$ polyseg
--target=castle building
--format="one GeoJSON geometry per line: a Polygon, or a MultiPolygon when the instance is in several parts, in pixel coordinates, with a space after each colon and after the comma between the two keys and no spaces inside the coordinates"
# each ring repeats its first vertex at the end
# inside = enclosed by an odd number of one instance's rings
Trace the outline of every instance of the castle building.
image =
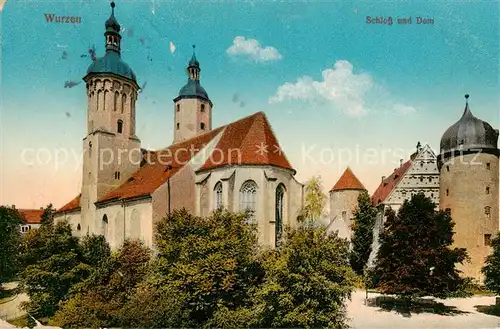
{"type": "Polygon", "coordinates": [[[372,196],[372,204],[384,211],[386,207],[391,207],[396,213],[403,204],[405,200],[409,200],[414,195],[418,193],[423,193],[433,201],[438,208],[439,202],[439,174],[436,155],[427,143],[423,148],[419,141],[416,152],[411,155],[409,160],[404,163],[402,161],[399,167],[395,169],[388,177],[383,176],[380,184],[372,196]]]}
{"type": "Polygon", "coordinates": [[[327,231],[336,231],[342,237],[350,240],[352,232],[351,227],[354,212],[358,204],[358,195],[362,192],[367,190],[348,166],[339,179],[329,192],[330,214],[330,223],[327,227],[327,231]]]}
{"type": "Polygon", "coordinates": [[[155,223],[176,209],[184,208],[196,215],[204,216],[221,207],[234,212],[250,211],[249,222],[257,225],[260,243],[273,247],[279,244],[285,225],[296,226],[296,220],[303,203],[303,185],[294,178],[296,172],[290,164],[280,146],[264,113],[258,112],[224,126],[212,129],[212,102],[200,84],[200,64],[194,53],[187,67],[188,81],[174,100],[174,145],[155,151],[141,149],[139,139],[135,134],[135,124],[136,102],[139,88],[136,77],[132,70],[121,58],[121,42],[120,27],[114,15],[115,3],[111,2],[112,14],[105,24],[106,54],[90,65],[84,78],[87,89],[87,133],[83,141],[83,180],[81,193],[57,211],[55,221],[66,219],[72,225],[75,235],[103,234],[112,247],[117,249],[126,238],[141,239],[149,246],[154,247],[154,231],[155,223]]]}
{"type": "Polygon", "coordinates": [[[465,95],[466,101],[465,109],[461,118],[446,130],[441,139],[440,146],[441,151],[438,157],[438,163],[440,174],[440,208],[449,211],[455,224],[454,246],[466,249],[471,261],[460,267],[464,275],[482,281],[481,269],[484,265],[485,257],[491,252],[490,241],[499,232],[499,160],[500,152],[497,146],[499,134],[498,130],[493,129],[490,124],[477,118],[471,113],[468,102],[469,95],[465,95]]]}

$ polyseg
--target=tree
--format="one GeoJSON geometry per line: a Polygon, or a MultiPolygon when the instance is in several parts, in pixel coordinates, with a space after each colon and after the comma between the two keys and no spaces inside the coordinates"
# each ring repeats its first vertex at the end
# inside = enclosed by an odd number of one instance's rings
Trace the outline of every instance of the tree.
{"type": "MultiPolygon", "coordinates": [[[[127,314],[122,313],[123,308],[135,291],[137,284],[143,280],[146,273],[151,254],[150,250],[144,246],[142,242],[126,240],[117,252],[110,257],[104,251],[103,258],[98,257],[100,266],[84,281],[76,285],[71,298],[64,302],[50,323],[62,327],[122,327],[122,318],[128,318],[127,314]]],[[[96,251],[102,248],[91,248],[96,251]]],[[[95,252],[93,256],[100,254],[95,252]]]]}
{"type": "Polygon", "coordinates": [[[26,311],[36,318],[53,316],[59,307],[59,303],[68,299],[71,295],[71,289],[78,283],[89,277],[92,272],[101,265],[102,259],[109,255],[109,247],[102,237],[93,236],[84,238],[83,243],[79,244],[79,238],[72,236],[71,227],[65,220],[54,225],[48,224],[41,225],[39,229],[29,231],[26,235],[21,247],[22,253],[22,261],[25,268],[20,274],[20,288],[29,296],[30,300],[22,305],[26,311]]]}
{"type": "Polygon", "coordinates": [[[489,255],[486,260],[485,265],[482,270],[483,274],[485,275],[485,279],[484,283],[487,289],[493,292],[497,295],[500,295],[500,233],[492,241],[492,254],[489,255]]]}
{"type": "Polygon", "coordinates": [[[299,227],[295,229],[287,229],[284,244],[278,249],[265,252],[262,256],[262,260],[265,271],[264,282],[253,290],[251,312],[247,310],[240,310],[233,316],[226,316],[227,319],[241,318],[246,320],[250,327],[319,328],[346,328],[346,315],[345,302],[350,296],[355,286],[355,275],[349,265],[347,240],[338,237],[337,233],[327,234],[324,227],[299,227]]]}
{"type": "Polygon", "coordinates": [[[235,214],[222,210],[218,210],[208,217],[204,218],[191,215],[184,209],[173,213],[159,222],[156,228],[156,241],[157,257],[154,263],[152,273],[125,308],[129,320],[124,324],[130,327],[202,327],[209,324],[217,310],[224,309],[234,310],[248,303],[249,290],[261,281],[263,274],[256,257],[258,247],[256,229],[254,225],[245,224],[247,214],[235,214]]]}
{"type": "Polygon", "coordinates": [[[43,212],[41,216],[41,224],[44,225],[53,225],[53,224],[55,209],[54,209],[52,204],[49,204],[48,206],[43,209],[43,212]]]}
{"type": "Polygon", "coordinates": [[[320,176],[314,176],[306,183],[305,192],[305,204],[301,211],[299,215],[298,221],[301,222],[306,221],[306,220],[311,222],[317,220],[321,217],[326,200],[326,195],[324,194],[320,176]]]}
{"type": "Polygon", "coordinates": [[[421,193],[412,197],[410,201],[406,200],[396,215],[391,209],[387,214],[384,230],[380,234],[380,247],[373,272],[373,277],[380,290],[384,293],[399,295],[410,301],[412,297],[427,296],[434,296],[442,298],[446,298],[449,294],[458,290],[463,282],[456,267],[456,263],[462,263],[468,258],[464,248],[451,248],[453,241],[453,230],[454,224],[449,213],[444,211],[435,211],[435,205],[432,200],[421,193]]]}
{"type": "Polygon", "coordinates": [[[353,214],[354,214],[353,232],[351,241],[352,245],[352,249],[350,255],[350,262],[353,269],[358,275],[363,275],[363,271],[366,265],[372,249],[373,237],[373,230],[378,212],[376,208],[372,205],[370,196],[369,196],[367,191],[362,191],[358,197],[358,204],[353,214]]]}
{"type": "Polygon", "coordinates": [[[11,208],[2,206],[0,208],[0,287],[2,282],[10,281],[16,274],[19,268],[19,253],[21,241],[20,224],[22,224],[22,216],[15,208],[11,208]]]}

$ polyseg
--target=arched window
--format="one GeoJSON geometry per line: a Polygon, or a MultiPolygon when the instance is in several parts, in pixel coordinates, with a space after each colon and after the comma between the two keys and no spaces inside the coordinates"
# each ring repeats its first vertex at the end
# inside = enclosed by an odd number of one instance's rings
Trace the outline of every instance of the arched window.
{"type": "Polygon", "coordinates": [[[107,239],[108,239],[108,219],[107,215],[104,215],[102,219],[101,226],[101,231],[103,236],[107,239]]]}
{"type": "Polygon", "coordinates": [[[176,129],[178,130],[180,126],[180,125],[178,122],[176,125],[176,129]]]}
{"type": "Polygon", "coordinates": [[[200,129],[203,130],[205,129],[205,125],[202,121],[202,123],[200,123],[200,129]]]}
{"type": "Polygon", "coordinates": [[[248,211],[249,215],[248,222],[253,224],[255,221],[256,202],[257,188],[257,184],[253,181],[249,180],[244,183],[241,187],[240,192],[240,211],[248,211]]]}
{"type": "Polygon", "coordinates": [[[114,101],[114,105],[113,108],[115,112],[118,110],[119,96],[119,92],[117,91],[115,91],[114,101]]]}
{"type": "Polygon", "coordinates": [[[117,131],[118,133],[122,133],[123,127],[123,122],[122,120],[118,120],[117,123],[117,131]]]}
{"type": "Polygon", "coordinates": [[[96,111],[99,111],[99,108],[102,95],[102,90],[98,90],[96,100],[96,111]]]}
{"type": "Polygon", "coordinates": [[[124,113],[124,111],[126,103],[126,94],[122,94],[122,102],[120,107],[121,111],[121,113],[124,113]]]}
{"type": "Polygon", "coordinates": [[[283,184],[281,184],[277,187],[276,191],[275,212],[275,247],[279,247],[281,241],[283,230],[283,217],[284,203],[284,199],[285,189],[283,184]]]}
{"type": "Polygon", "coordinates": [[[223,183],[219,182],[215,185],[214,191],[215,193],[215,209],[219,209],[219,208],[223,207],[223,202],[222,197],[223,191],[222,184],[223,183]]]}
{"type": "Polygon", "coordinates": [[[104,96],[103,109],[106,110],[107,105],[108,107],[109,99],[109,91],[107,90],[104,91],[104,96]]]}
{"type": "Polygon", "coordinates": [[[81,226],[79,223],[77,226],[77,231],[81,231],[81,226]]]}

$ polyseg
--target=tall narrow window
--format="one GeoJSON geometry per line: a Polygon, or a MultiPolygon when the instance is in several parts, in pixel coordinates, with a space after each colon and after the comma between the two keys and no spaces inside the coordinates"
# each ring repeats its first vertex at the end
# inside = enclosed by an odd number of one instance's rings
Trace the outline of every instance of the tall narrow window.
{"type": "Polygon", "coordinates": [[[490,187],[486,187],[486,193],[487,195],[490,194],[490,187]]]}
{"type": "Polygon", "coordinates": [[[176,129],[178,130],[180,125],[179,124],[178,122],[176,125],[176,129]]]}
{"type": "Polygon", "coordinates": [[[257,191],[257,184],[253,181],[249,180],[244,183],[240,189],[240,211],[245,211],[249,212],[249,217],[247,222],[255,224],[256,199],[257,191]]]}
{"type": "Polygon", "coordinates": [[[103,110],[106,110],[107,105],[108,107],[109,99],[110,99],[109,96],[109,92],[110,91],[106,90],[104,92],[104,99],[103,106],[103,110]]]}
{"type": "Polygon", "coordinates": [[[487,170],[490,170],[490,163],[486,163],[486,166],[487,170]]]}
{"type": "Polygon", "coordinates": [[[123,122],[122,120],[118,120],[117,125],[117,131],[118,133],[122,133],[123,127],[123,122]]]}
{"type": "Polygon", "coordinates": [[[115,112],[118,110],[119,102],[119,92],[117,91],[115,91],[114,100],[114,104],[113,108],[115,112]]]}
{"type": "Polygon", "coordinates": [[[281,184],[277,187],[276,192],[275,215],[275,245],[277,249],[280,245],[283,231],[283,221],[284,199],[284,195],[285,191],[284,186],[281,184]]]}
{"type": "Polygon", "coordinates": [[[342,218],[344,221],[347,220],[347,211],[342,211],[342,218]]]}
{"type": "Polygon", "coordinates": [[[108,239],[108,219],[107,215],[104,215],[102,219],[101,226],[101,232],[103,236],[107,239],[108,239]]]}
{"type": "Polygon", "coordinates": [[[122,112],[123,114],[125,109],[126,103],[126,94],[122,94],[122,101],[120,107],[121,114],[122,112]]]}
{"type": "Polygon", "coordinates": [[[485,234],[484,237],[484,245],[487,246],[491,246],[491,234],[485,234]]]}
{"type": "Polygon", "coordinates": [[[446,166],[447,172],[449,172],[449,166],[446,166]]]}
{"type": "Polygon", "coordinates": [[[428,180],[430,183],[432,181],[432,177],[429,177],[428,180]]]}
{"type": "Polygon", "coordinates": [[[449,196],[449,189],[446,189],[446,196],[449,196]]]}
{"type": "Polygon", "coordinates": [[[177,104],[176,107],[177,112],[181,111],[180,110],[180,104],[177,104]]]}
{"type": "Polygon", "coordinates": [[[201,112],[205,112],[205,104],[201,104],[201,112]]]}
{"type": "Polygon", "coordinates": [[[205,125],[202,121],[202,123],[200,123],[200,129],[203,130],[205,129],[205,125]]]}
{"type": "Polygon", "coordinates": [[[220,182],[218,182],[215,186],[214,190],[215,194],[215,209],[218,209],[222,207],[223,206],[222,195],[223,194],[222,183],[220,182]]]}
{"type": "Polygon", "coordinates": [[[100,90],[98,90],[96,100],[96,111],[99,111],[100,104],[100,100],[102,96],[100,95],[102,95],[102,91],[100,90]]]}

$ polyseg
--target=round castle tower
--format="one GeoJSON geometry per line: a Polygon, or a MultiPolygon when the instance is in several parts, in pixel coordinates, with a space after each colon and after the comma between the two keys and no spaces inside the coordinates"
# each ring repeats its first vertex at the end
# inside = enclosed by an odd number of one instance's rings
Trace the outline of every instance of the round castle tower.
{"type": "Polygon", "coordinates": [[[347,226],[350,227],[352,216],[353,218],[353,213],[358,203],[358,197],[360,193],[366,189],[348,166],[337,182],[329,192],[330,202],[330,221],[342,219],[347,226]]]}
{"type": "Polygon", "coordinates": [[[449,211],[455,224],[454,246],[466,249],[471,260],[460,267],[464,276],[472,277],[482,282],[483,278],[481,270],[484,265],[485,257],[491,252],[490,241],[499,231],[499,158],[500,152],[497,146],[499,132],[491,127],[491,125],[477,118],[471,113],[468,103],[469,95],[465,95],[466,105],[462,117],[443,134],[440,144],[440,154],[438,158],[438,166],[440,173],[440,208],[449,211]]]}

